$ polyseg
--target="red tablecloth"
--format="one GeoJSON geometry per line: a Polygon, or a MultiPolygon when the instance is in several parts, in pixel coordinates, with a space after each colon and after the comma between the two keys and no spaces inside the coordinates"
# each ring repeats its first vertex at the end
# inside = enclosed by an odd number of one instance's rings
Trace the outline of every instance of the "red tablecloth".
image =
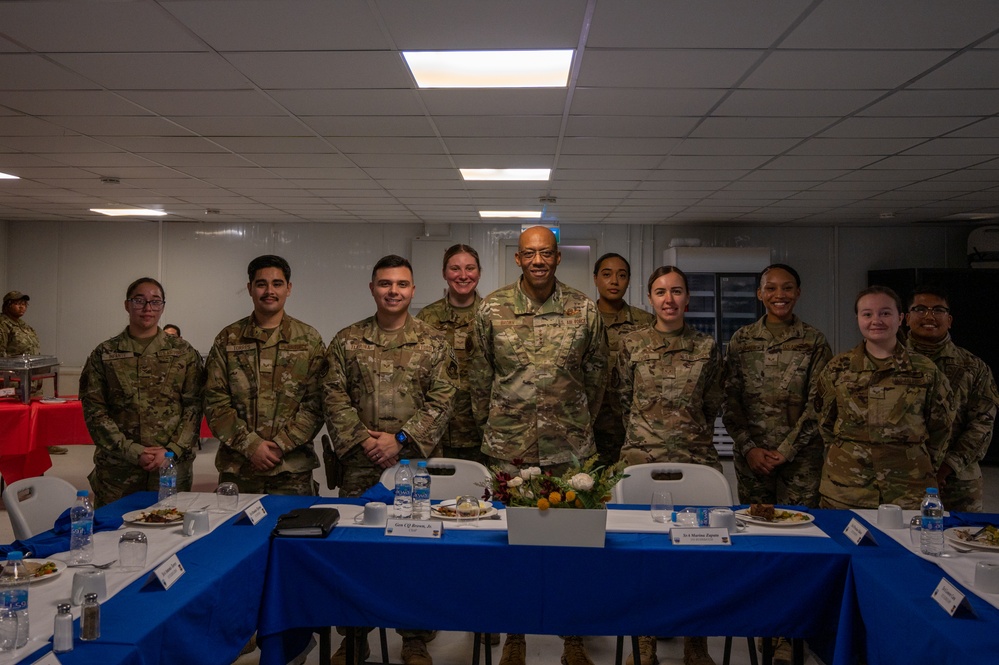
{"type": "Polygon", "coordinates": [[[9,483],[28,477],[40,476],[52,466],[47,446],[93,444],[84,421],[81,403],[75,399],[59,403],[47,403],[34,398],[28,406],[12,399],[0,401],[0,474],[5,482],[9,483]]]}

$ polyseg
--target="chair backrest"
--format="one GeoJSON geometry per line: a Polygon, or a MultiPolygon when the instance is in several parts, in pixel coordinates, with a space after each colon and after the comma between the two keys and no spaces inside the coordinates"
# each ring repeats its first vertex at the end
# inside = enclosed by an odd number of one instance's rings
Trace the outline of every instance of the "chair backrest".
{"type": "MultiPolygon", "coordinates": [[[[463,494],[482,496],[484,489],[482,483],[490,481],[491,476],[488,469],[480,463],[464,459],[435,457],[427,460],[432,477],[431,484],[431,499],[436,500],[454,499],[463,494]]],[[[385,470],[382,474],[380,481],[387,489],[394,490],[395,486],[394,480],[398,465],[385,470]]],[[[416,461],[411,460],[411,465],[415,473],[416,461]]]]}
{"type": "Polygon", "coordinates": [[[654,490],[670,491],[675,505],[733,506],[731,489],[727,479],[715,469],[704,465],[680,463],[649,463],[625,467],[624,472],[627,476],[614,487],[611,499],[615,503],[649,504],[654,490]],[[670,474],[670,479],[654,479],[653,475],[670,474]]]}
{"type": "Polygon", "coordinates": [[[54,476],[44,477],[23,478],[7,486],[2,495],[4,503],[12,524],[15,539],[23,540],[53,528],[55,522],[59,515],[75,503],[77,488],[63,479],[54,476]]]}

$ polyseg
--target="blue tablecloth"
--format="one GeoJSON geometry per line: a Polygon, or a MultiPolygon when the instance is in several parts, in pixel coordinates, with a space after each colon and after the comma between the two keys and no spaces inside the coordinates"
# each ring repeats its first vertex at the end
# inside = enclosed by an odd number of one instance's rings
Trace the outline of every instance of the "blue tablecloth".
{"type": "Polygon", "coordinates": [[[262,664],[283,663],[290,654],[278,636],[284,631],[322,626],[356,625],[522,633],[601,635],[630,634],[728,635],[805,637],[829,644],[830,662],[849,662],[851,615],[841,603],[848,589],[849,555],[843,546],[830,538],[755,536],[738,536],[730,547],[675,547],[665,535],[609,533],[604,549],[509,546],[504,531],[446,530],[441,540],[389,538],[376,529],[338,528],[325,540],[273,539],[259,630],[263,646],[262,664]],[[843,648],[833,648],[834,635],[845,620],[843,648]],[[413,599],[416,581],[433,590],[413,599]]]}

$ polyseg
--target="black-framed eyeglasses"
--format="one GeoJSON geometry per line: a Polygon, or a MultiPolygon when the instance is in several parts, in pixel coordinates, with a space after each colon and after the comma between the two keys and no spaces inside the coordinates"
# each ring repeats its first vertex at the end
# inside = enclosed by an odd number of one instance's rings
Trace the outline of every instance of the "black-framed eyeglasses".
{"type": "Polygon", "coordinates": [[[147,305],[152,311],[157,311],[162,309],[165,303],[165,300],[158,299],[148,300],[140,296],[136,296],[127,300],[137,309],[144,309],[147,305]]]}
{"type": "Polygon", "coordinates": [[[936,315],[942,315],[949,314],[950,310],[948,307],[940,306],[928,307],[921,305],[911,306],[909,312],[921,316],[925,316],[929,311],[936,315]]]}

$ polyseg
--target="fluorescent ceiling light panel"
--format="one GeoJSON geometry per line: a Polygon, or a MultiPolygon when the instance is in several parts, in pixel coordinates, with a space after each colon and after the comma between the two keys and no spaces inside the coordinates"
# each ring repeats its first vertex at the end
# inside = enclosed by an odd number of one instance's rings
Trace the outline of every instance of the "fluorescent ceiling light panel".
{"type": "Polygon", "coordinates": [[[21,179],[17,176],[13,175],[0,172],[0,179],[21,179]]]}
{"type": "Polygon", "coordinates": [[[484,210],[479,212],[481,218],[501,218],[532,219],[540,219],[542,215],[541,211],[518,210],[508,211],[492,211],[484,210]]]}
{"type": "Polygon", "coordinates": [[[571,50],[494,51],[411,51],[402,53],[420,88],[501,88],[566,87],[573,54],[571,50]]]}
{"type": "Polygon", "coordinates": [[[548,181],[550,178],[551,169],[459,169],[464,180],[469,181],[548,181]]]}
{"type": "Polygon", "coordinates": [[[168,214],[164,211],[140,208],[126,208],[98,209],[95,208],[90,211],[109,216],[164,216],[168,214]]]}

